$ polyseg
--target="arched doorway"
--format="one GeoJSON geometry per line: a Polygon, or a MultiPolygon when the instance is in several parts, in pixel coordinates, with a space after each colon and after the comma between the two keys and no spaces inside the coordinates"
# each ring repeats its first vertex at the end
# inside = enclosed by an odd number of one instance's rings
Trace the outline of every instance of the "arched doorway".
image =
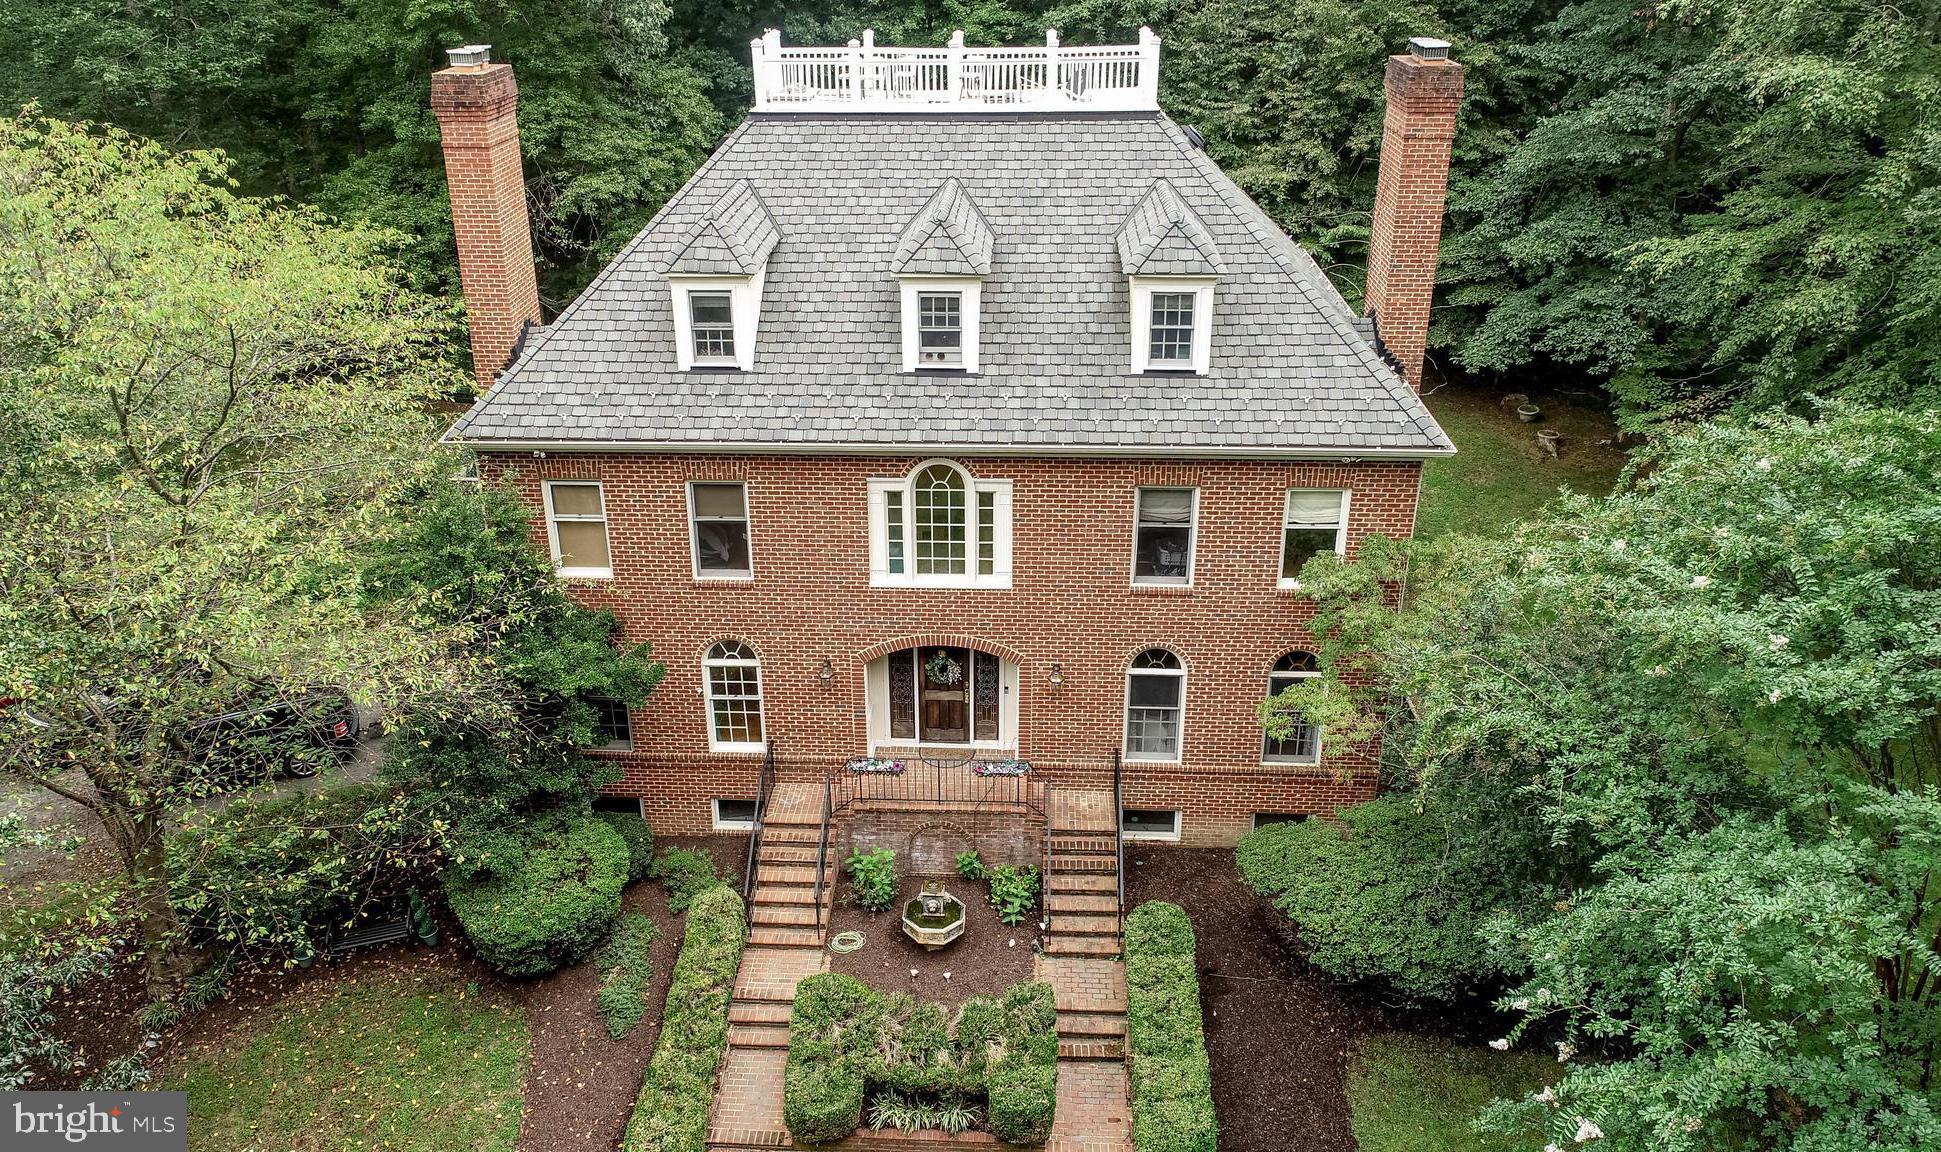
{"type": "Polygon", "coordinates": [[[926,644],[895,650],[871,660],[866,668],[871,746],[928,746],[995,749],[1015,747],[1017,665],[994,654],[960,645],[926,644]]]}

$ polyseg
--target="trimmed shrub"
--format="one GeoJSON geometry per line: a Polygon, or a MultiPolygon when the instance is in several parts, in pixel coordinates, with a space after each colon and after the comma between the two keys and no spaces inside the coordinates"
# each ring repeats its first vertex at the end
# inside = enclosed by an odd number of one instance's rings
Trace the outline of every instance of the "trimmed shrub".
{"type": "Polygon", "coordinates": [[[1124,947],[1127,987],[1134,1144],[1142,1152],[1214,1152],[1217,1140],[1209,1061],[1205,1047],[1194,953],[1196,943],[1189,919],[1177,905],[1155,901],[1140,905],[1127,918],[1124,947]]]}
{"type": "Polygon", "coordinates": [[[1515,835],[1484,833],[1458,814],[1436,809],[1417,812],[1413,796],[1393,795],[1341,809],[1339,819],[1265,825],[1242,838],[1235,858],[1245,881],[1291,919],[1301,952],[1313,965],[1345,981],[1380,981],[1413,1000],[1451,1001],[1473,995],[1502,975],[1477,927],[1497,911],[1535,910],[1548,904],[1547,889],[1524,882],[1529,860],[1542,856],[1537,845],[1515,835]]]}
{"type": "Polygon", "coordinates": [[[614,829],[626,844],[628,855],[628,882],[632,883],[648,877],[652,873],[654,862],[652,831],[646,820],[634,812],[598,811],[594,816],[614,829]]]}
{"type": "Polygon", "coordinates": [[[687,912],[691,904],[699,894],[723,883],[716,873],[713,859],[705,853],[683,849],[668,849],[654,862],[650,875],[661,883],[668,893],[670,910],[678,914],[687,912]]]}
{"type": "Polygon", "coordinates": [[[660,1035],[622,1144],[623,1152],[703,1152],[715,1079],[726,1048],[729,1004],[745,936],[745,910],[740,894],[718,883],[694,897],[687,918],[685,934],[666,998],[660,1035]]]}
{"type": "Polygon", "coordinates": [[[879,993],[846,974],[824,974],[807,978],[798,985],[790,1026],[790,1046],[784,1089],[784,1120],[797,1144],[816,1144],[842,1139],[863,1125],[865,1100],[871,1089],[986,1097],[992,1134],[1010,1143],[1042,1144],[1049,1136],[1056,1109],[1056,1008],[1051,986],[1040,983],[1015,984],[1002,998],[973,997],[958,1011],[954,1029],[944,1006],[919,1002],[904,993],[879,993]]]}
{"type": "Polygon", "coordinates": [[[645,1013],[647,992],[651,981],[651,944],[660,934],[652,921],[638,913],[630,913],[621,919],[612,935],[597,956],[598,965],[606,974],[599,990],[597,1004],[612,1039],[619,1040],[633,1030],[645,1013]]]}
{"type": "Polygon", "coordinates": [[[451,908],[477,953],[489,964],[512,977],[539,976],[585,958],[609,934],[616,919],[627,874],[627,848],[620,835],[604,822],[585,817],[554,816],[535,818],[520,829],[524,850],[516,859],[496,861],[491,870],[467,874],[455,869],[447,872],[444,883],[451,908]]]}

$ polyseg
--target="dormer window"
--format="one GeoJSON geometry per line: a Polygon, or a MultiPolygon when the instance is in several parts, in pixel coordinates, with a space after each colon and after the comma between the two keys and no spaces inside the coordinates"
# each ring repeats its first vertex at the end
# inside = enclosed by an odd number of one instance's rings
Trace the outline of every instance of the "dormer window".
{"type": "Polygon", "coordinates": [[[677,361],[680,370],[751,369],[767,259],[779,240],[779,233],[750,180],[738,180],[692,225],[680,250],[661,267],[670,288],[677,361]]]}
{"type": "Polygon", "coordinates": [[[698,365],[734,365],[736,361],[732,293],[727,291],[691,291],[688,295],[689,317],[692,336],[693,362],[698,365]]]}
{"type": "Polygon", "coordinates": [[[901,284],[902,356],[904,371],[978,371],[978,329],[982,281],[991,271],[993,247],[992,232],[965,187],[955,178],[946,180],[905,228],[889,267],[901,284]]]}
{"type": "Polygon", "coordinates": [[[1131,372],[1167,371],[1205,374],[1210,368],[1214,285],[1224,268],[1209,232],[1170,183],[1158,179],[1122,225],[1117,237],[1122,267],[1129,278],[1132,338],[1130,364],[1131,372]]]}

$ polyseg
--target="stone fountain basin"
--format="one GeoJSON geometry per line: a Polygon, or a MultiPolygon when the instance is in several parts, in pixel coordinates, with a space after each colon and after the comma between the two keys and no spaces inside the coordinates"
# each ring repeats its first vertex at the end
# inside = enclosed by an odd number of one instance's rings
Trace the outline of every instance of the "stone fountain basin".
{"type": "Polygon", "coordinates": [[[942,894],[943,908],[940,914],[928,915],[923,912],[923,896],[918,896],[906,902],[902,918],[902,927],[905,934],[917,944],[931,950],[943,947],[961,937],[965,924],[965,907],[959,899],[947,892],[942,894]]]}

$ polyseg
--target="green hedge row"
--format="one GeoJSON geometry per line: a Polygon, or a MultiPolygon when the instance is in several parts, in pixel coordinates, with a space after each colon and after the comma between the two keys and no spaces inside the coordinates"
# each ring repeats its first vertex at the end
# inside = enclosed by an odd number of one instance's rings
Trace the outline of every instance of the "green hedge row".
{"type": "Polygon", "coordinates": [[[615,830],[627,846],[629,863],[628,878],[630,883],[649,876],[654,863],[653,834],[645,819],[636,813],[612,811],[597,811],[594,816],[615,830]]]}
{"type": "Polygon", "coordinates": [[[1176,905],[1155,901],[1140,905],[1127,917],[1124,946],[1127,986],[1134,1143],[1140,1152],[1215,1152],[1216,1134],[1209,1061],[1205,1046],[1195,962],[1195,936],[1186,914],[1176,905]]]}
{"type": "Polygon", "coordinates": [[[715,886],[695,897],[687,913],[685,933],[665,1002],[659,1038],[622,1145],[623,1152],[704,1152],[709,1105],[727,1040],[729,1007],[745,935],[745,909],[740,894],[726,886],[715,886]]]}
{"type": "Polygon", "coordinates": [[[512,832],[521,847],[477,871],[453,868],[444,875],[449,905],[481,959],[515,978],[541,975],[585,958],[606,938],[615,923],[629,872],[629,848],[619,833],[605,822],[584,815],[551,814],[530,819],[512,832]]]}
{"type": "Polygon", "coordinates": [[[946,1091],[985,1096],[993,1135],[1012,1144],[1043,1144],[1049,1137],[1055,1114],[1057,1047],[1055,999],[1049,984],[1021,982],[999,998],[974,997],[957,1012],[954,1033],[945,1007],[900,993],[881,993],[844,974],[824,974],[806,978],[798,986],[792,1014],[784,1096],[784,1120],[798,1145],[841,1140],[862,1125],[865,1097],[872,1087],[912,1091],[946,1091]]]}

